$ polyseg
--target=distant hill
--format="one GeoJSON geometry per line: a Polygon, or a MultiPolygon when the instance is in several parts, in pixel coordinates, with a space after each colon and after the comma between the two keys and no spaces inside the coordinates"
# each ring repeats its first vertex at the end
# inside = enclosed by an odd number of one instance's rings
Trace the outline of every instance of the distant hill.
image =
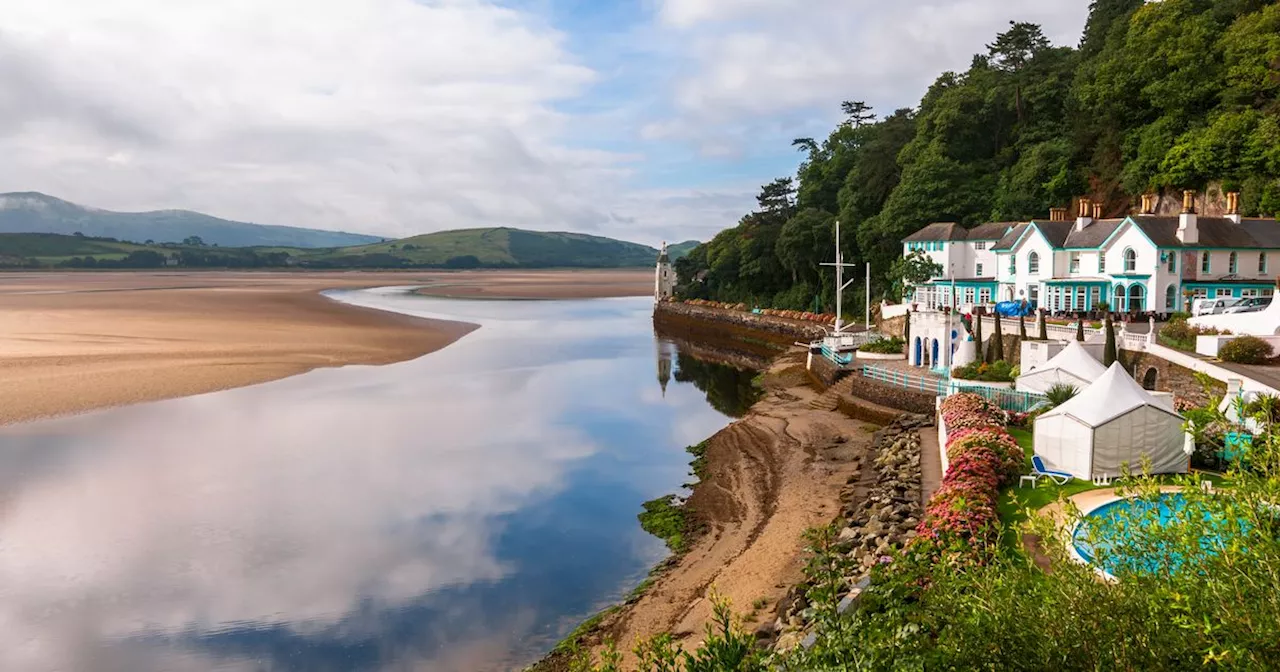
{"type": "Polygon", "coordinates": [[[679,243],[668,245],[668,253],[669,259],[673,262],[678,259],[685,256],[695,247],[701,243],[695,240],[690,240],[679,243]]]}
{"type": "Polygon", "coordinates": [[[605,268],[650,267],[655,261],[659,251],[647,246],[584,234],[535,232],[508,228],[492,228],[446,231],[375,244],[323,249],[277,246],[233,247],[177,243],[138,244],[104,237],[41,233],[0,233],[0,267],[21,268],[141,268],[180,267],[244,268],[287,267],[333,269],[439,268],[444,269],[486,268],[605,268]]]}
{"type": "Polygon", "coordinates": [[[530,231],[500,227],[436,232],[389,242],[344,248],[308,256],[304,263],[311,266],[343,267],[347,266],[475,268],[480,267],[522,267],[526,268],[571,267],[609,268],[650,266],[656,261],[658,251],[652,247],[603,237],[575,233],[530,231]]]}
{"type": "Polygon", "coordinates": [[[0,193],[0,233],[46,233],[69,234],[80,233],[87,237],[101,237],[132,241],[180,242],[191,237],[198,237],[206,244],[224,247],[281,246],[307,248],[341,247],[381,241],[382,237],[285,226],[255,224],[225,220],[191,211],[171,210],[134,213],[115,212],[82,206],[36,192],[0,193]]]}

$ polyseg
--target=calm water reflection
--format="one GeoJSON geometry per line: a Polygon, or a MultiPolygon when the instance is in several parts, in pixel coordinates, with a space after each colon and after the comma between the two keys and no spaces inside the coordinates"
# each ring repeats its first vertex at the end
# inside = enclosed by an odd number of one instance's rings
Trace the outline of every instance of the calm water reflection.
{"type": "Polygon", "coordinates": [[[442,351],[401,365],[323,370],[260,386],[0,430],[0,670],[485,670],[518,667],[549,647],[580,618],[629,589],[664,552],[661,543],[640,531],[635,517],[641,502],[673,490],[686,480],[688,455],[682,451],[728,422],[691,380],[715,392],[716,406],[728,413],[742,410],[730,393],[751,375],[690,364],[668,343],[655,347],[646,299],[567,302],[484,302],[432,300],[389,289],[341,294],[344,301],[478,322],[484,327],[442,351]]]}

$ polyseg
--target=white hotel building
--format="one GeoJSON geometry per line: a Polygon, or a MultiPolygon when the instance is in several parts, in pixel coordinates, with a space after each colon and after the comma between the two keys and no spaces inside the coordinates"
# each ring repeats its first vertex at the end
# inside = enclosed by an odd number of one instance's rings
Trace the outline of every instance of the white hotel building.
{"type": "Polygon", "coordinates": [[[1092,310],[1102,300],[1115,312],[1166,314],[1187,309],[1187,298],[1269,296],[1274,290],[1273,274],[1280,274],[1280,227],[1275,219],[1244,219],[1238,214],[1238,195],[1227,194],[1227,215],[1207,218],[1195,213],[1193,192],[1185,192],[1182,214],[1165,216],[1152,214],[1156,199],[1144,195],[1142,213],[1117,219],[1101,219],[1101,206],[1081,200],[1078,217],[1069,221],[1065,209],[1053,209],[1048,220],[983,224],[969,230],[953,223],[933,223],[904,239],[904,255],[921,250],[942,267],[942,275],[908,290],[909,301],[922,308],[953,306],[967,313],[973,305],[1023,299],[1054,313],[1092,310]]]}

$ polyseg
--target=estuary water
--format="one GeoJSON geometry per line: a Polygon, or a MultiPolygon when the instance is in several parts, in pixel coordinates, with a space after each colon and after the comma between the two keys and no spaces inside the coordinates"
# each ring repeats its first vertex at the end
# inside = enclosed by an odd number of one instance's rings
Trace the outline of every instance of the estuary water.
{"type": "Polygon", "coordinates": [[[330,294],[336,301],[477,323],[482,327],[443,350],[400,365],[331,368],[257,386],[0,429],[0,670],[97,670],[129,672],[204,670],[506,670],[529,664],[587,615],[628,592],[666,552],[661,542],[640,530],[636,517],[642,502],[677,490],[689,479],[686,446],[704,440],[745,408],[734,392],[749,389],[750,374],[694,361],[653,336],[650,299],[536,302],[442,300],[388,288],[330,294]]]}

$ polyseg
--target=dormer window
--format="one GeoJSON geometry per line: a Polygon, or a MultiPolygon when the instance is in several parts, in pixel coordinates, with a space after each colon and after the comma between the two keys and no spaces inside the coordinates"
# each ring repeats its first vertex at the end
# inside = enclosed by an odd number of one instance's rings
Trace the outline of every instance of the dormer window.
{"type": "Polygon", "coordinates": [[[1136,252],[1130,248],[1126,248],[1124,252],[1124,269],[1126,273],[1131,273],[1136,271],[1136,252]]]}

